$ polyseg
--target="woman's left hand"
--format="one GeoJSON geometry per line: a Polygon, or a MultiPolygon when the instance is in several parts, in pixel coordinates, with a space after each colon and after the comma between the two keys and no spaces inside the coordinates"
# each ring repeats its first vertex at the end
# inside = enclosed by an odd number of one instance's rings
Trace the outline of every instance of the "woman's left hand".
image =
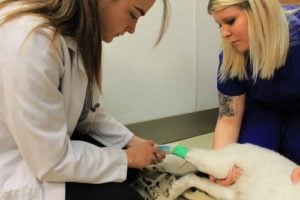
{"type": "Polygon", "coordinates": [[[229,172],[226,178],[222,179],[218,179],[212,176],[209,176],[209,179],[213,182],[223,186],[228,186],[234,184],[241,174],[241,170],[238,166],[234,165],[232,169],[229,172]]]}
{"type": "MultiPolygon", "coordinates": [[[[158,151],[160,150],[158,148],[156,144],[155,147],[154,145],[155,150],[153,154],[152,163],[150,164],[157,164],[163,161],[163,160],[166,156],[166,153],[162,151],[158,151]]],[[[128,147],[136,145],[136,144],[141,142],[146,141],[146,140],[135,135],[129,142],[126,146],[128,149],[128,147]]]]}
{"type": "Polygon", "coordinates": [[[291,175],[291,179],[293,183],[298,183],[300,180],[300,166],[298,166],[298,167],[294,169],[291,175]]]}
{"type": "Polygon", "coordinates": [[[158,146],[157,148],[157,144],[155,147],[155,151],[153,155],[152,165],[153,164],[157,164],[163,161],[163,160],[166,156],[166,153],[162,151],[159,151],[158,146]]]}
{"type": "Polygon", "coordinates": [[[137,145],[139,143],[146,141],[146,140],[139,137],[135,135],[132,137],[132,138],[125,147],[126,148],[127,148],[137,145]]]}

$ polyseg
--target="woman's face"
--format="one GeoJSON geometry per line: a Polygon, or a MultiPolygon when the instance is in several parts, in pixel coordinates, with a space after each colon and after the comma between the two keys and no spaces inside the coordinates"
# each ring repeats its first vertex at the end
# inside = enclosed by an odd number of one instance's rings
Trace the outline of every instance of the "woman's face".
{"type": "Polygon", "coordinates": [[[100,10],[101,18],[102,40],[108,43],[112,41],[114,37],[120,36],[127,32],[133,34],[137,23],[139,18],[145,15],[152,6],[156,0],[102,0],[101,3],[101,12],[100,10]]]}
{"type": "Polygon", "coordinates": [[[218,23],[219,24],[222,37],[235,47],[238,50],[242,52],[247,51],[249,50],[249,46],[248,25],[248,19],[246,14],[240,7],[236,6],[232,6],[227,8],[220,10],[212,12],[212,14],[217,24],[218,23]]]}

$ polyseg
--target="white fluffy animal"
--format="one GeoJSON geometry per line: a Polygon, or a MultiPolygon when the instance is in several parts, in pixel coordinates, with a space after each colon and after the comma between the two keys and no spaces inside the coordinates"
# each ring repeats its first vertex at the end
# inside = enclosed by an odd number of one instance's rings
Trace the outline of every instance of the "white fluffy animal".
{"type": "Polygon", "coordinates": [[[206,178],[195,176],[197,175],[191,173],[186,175],[175,181],[171,188],[169,198],[171,199],[175,199],[186,190],[192,187],[195,187],[206,192],[213,197],[219,200],[300,200],[300,184],[293,184],[290,178],[293,169],[297,167],[296,164],[275,152],[264,148],[249,144],[231,144],[224,148],[216,150],[210,149],[191,149],[187,155],[186,160],[192,163],[200,171],[214,176],[218,178],[225,178],[235,163],[241,170],[241,174],[237,181],[233,185],[226,187],[213,183],[206,178]]]}

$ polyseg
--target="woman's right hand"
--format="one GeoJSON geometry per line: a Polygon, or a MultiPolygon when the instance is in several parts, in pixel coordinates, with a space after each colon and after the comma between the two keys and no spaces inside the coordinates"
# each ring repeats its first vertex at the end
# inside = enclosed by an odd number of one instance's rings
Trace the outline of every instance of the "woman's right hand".
{"type": "Polygon", "coordinates": [[[125,150],[127,157],[128,163],[128,167],[130,168],[134,168],[141,169],[153,163],[153,160],[155,155],[158,151],[157,147],[155,147],[155,145],[154,141],[150,140],[144,140],[144,141],[137,143],[134,145],[130,146],[126,149],[125,150]]]}
{"type": "Polygon", "coordinates": [[[298,167],[294,169],[291,175],[291,178],[292,182],[296,184],[296,183],[300,182],[300,166],[298,166],[298,167]]]}
{"type": "Polygon", "coordinates": [[[218,179],[212,176],[209,177],[209,178],[211,181],[216,183],[220,185],[227,186],[234,184],[239,177],[241,172],[240,170],[242,169],[238,168],[235,164],[228,174],[226,178],[222,179],[218,179]]]}

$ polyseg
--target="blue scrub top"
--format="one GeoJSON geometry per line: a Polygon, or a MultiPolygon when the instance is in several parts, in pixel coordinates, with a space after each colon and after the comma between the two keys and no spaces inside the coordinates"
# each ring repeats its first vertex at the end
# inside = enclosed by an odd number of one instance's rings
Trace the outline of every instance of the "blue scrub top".
{"type": "MultiPolygon", "coordinates": [[[[299,11],[288,16],[289,27],[290,35],[290,47],[288,52],[287,59],[285,65],[275,72],[273,77],[269,80],[258,78],[255,82],[252,78],[251,69],[251,65],[247,64],[247,71],[249,79],[241,81],[236,78],[229,79],[224,82],[218,81],[217,86],[220,93],[230,96],[235,96],[240,95],[246,93],[246,96],[251,98],[257,101],[266,106],[279,111],[296,112],[300,112],[300,11],[299,11]]],[[[284,6],[284,9],[288,10],[298,8],[293,6],[284,6]]],[[[222,59],[222,53],[220,56],[220,61],[219,70],[221,65],[222,59]]]]}

